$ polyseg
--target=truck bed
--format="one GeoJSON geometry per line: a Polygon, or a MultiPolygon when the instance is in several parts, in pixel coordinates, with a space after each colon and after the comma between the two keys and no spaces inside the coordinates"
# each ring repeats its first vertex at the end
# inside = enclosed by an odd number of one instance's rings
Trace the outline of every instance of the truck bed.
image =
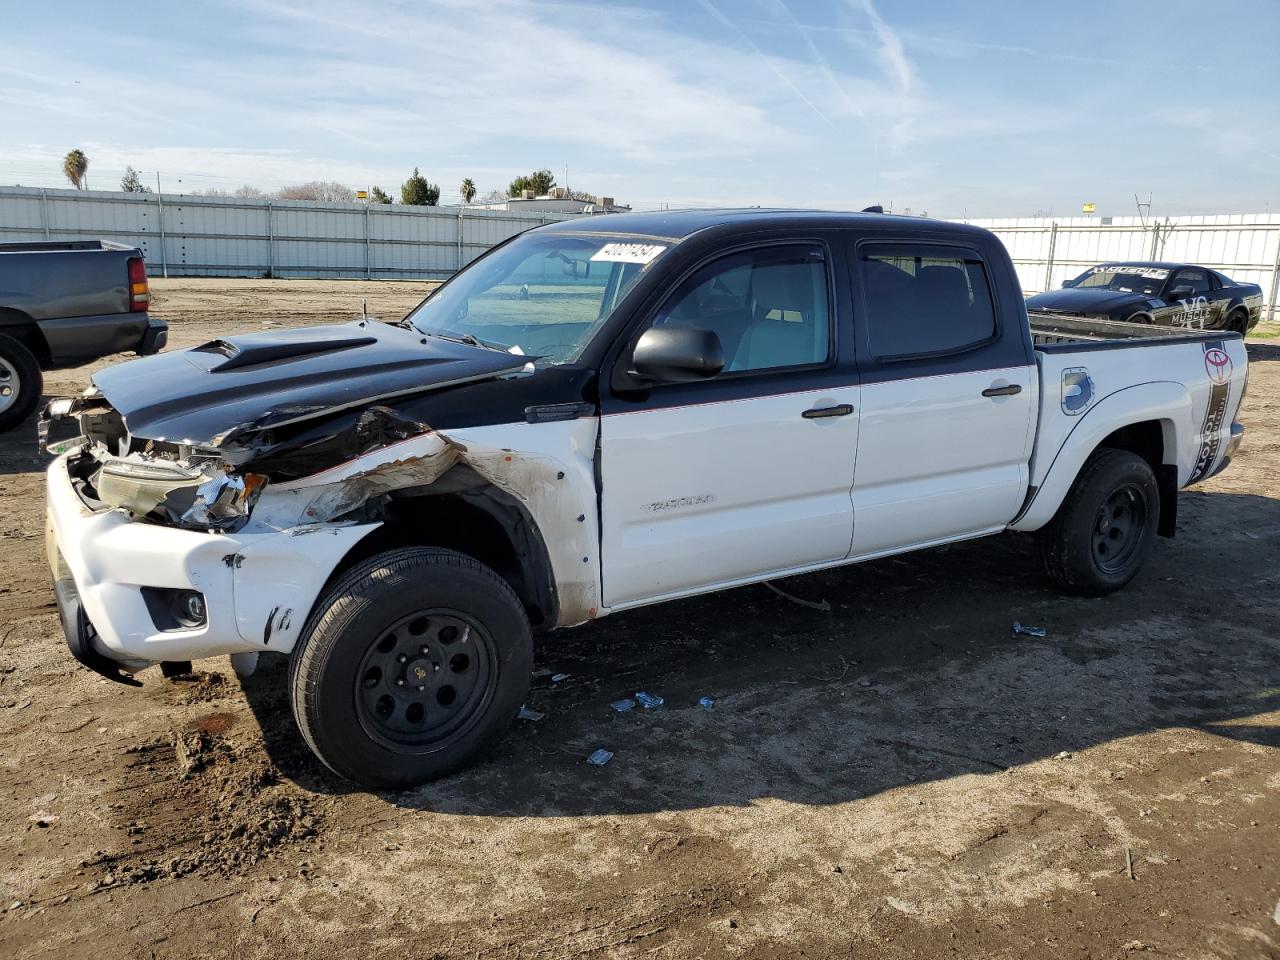
{"type": "Polygon", "coordinates": [[[1204,339],[1220,339],[1226,334],[1222,331],[1210,331],[1168,326],[1130,323],[1039,312],[1029,312],[1028,317],[1034,343],[1037,349],[1058,347],[1068,349],[1089,345],[1097,347],[1138,346],[1138,341],[1167,342],[1173,340],[1204,339]]]}

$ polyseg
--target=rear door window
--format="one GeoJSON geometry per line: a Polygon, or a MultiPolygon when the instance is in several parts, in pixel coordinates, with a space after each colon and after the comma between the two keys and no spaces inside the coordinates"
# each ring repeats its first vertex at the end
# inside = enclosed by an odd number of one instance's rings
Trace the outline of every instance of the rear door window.
{"type": "Polygon", "coordinates": [[[922,357],[942,357],[969,351],[994,340],[998,330],[986,266],[977,251],[942,244],[878,242],[860,244],[856,254],[863,293],[862,319],[871,356],[879,362],[922,357]]]}

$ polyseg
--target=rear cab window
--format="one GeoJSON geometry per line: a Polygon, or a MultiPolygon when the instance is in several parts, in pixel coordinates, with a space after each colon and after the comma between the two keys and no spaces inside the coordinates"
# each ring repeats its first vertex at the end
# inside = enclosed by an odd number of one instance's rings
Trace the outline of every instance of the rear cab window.
{"type": "Polygon", "coordinates": [[[880,362],[952,355],[973,350],[996,339],[998,327],[987,270],[981,256],[975,251],[945,245],[921,243],[873,242],[859,245],[856,255],[864,299],[861,317],[871,358],[880,362]]]}
{"type": "Polygon", "coordinates": [[[1016,282],[1012,264],[998,243],[984,244],[983,239],[955,240],[868,231],[845,245],[853,315],[853,344],[859,377],[864,384],[1032,365],[1033,349],[1020,289],[1008,289],[1008,281],[1016,282]]]}

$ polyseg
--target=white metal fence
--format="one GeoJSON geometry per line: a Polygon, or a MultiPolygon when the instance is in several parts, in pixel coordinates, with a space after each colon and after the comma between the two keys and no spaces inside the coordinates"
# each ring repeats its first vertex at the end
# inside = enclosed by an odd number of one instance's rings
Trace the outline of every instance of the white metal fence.
{"type": "Polygon", "coordinates": [[[1015,263],[1025,293],[1040,292],[1060,286],[1063,281],[1102,261],[1160,260],[1198,264],[1222,271],[1236,280],[1260,284],[1271,315],[1275,316],[1280,288],[1280,214],[1238,215],[1172,217],[1145,223],[1137,217],[1044,219],[991,219],[966,221],[993,231],[1000,237],[1015,263]]]}
{"type": "MultiPolygon", "coordinates": [[[[137,245],[144,251],[153,272],[179,276],[235,276],[413,278],[443,279],[499,241],[541,223],[572,218],[567,215],[441,207],[279,201],[11,187],[0,187],[0,242],[47,239],[108,239],[137,245]]],[[[1109,260],[1169,260],[1201,264],[1260,285],[1273,318],[1280,295],[1280,214],[1176,217],[1144,222],[1137,218],[995,219],[967,221],[994,231],[1009,249],[1026,293],[1052,289],[1089,266],[1109,260]]]]}
{"type": "Polygon", "coordinates": [[[0,187],[0,241],[104,239],[141,247],[153,275],[443,279],[497,243],[536,225],[571,218],[558,214],[356,203],[330,203],[9,187],[0,187]]]}

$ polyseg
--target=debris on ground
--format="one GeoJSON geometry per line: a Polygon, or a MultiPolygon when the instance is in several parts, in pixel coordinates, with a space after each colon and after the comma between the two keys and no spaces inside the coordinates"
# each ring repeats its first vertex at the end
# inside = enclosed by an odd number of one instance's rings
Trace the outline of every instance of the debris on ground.
{"type": "Polygon", "coordinates": [[[797,597],[779,588],[769,581],[763,581],[763,585],[779,596],[801,606],[823,612],[829,612],[832,610],[830,603],[824,600],[816,602],[797,597]]]}
{"type": "Polygon", "coordinates": [[[1046,628],[1040,627],[1025,626],[1016,620],[1013,624],[1012,630],[1014,635],[1022,635],[1041,638],[1048,636],[1046,628]]]}
{"type": "Polygon", "coordinates": [[[662,706],[665,702],[664,698],[659,696],[651,695],[643,691],[637,691],[635,695],[635,699],[638,704],[645,709],[655,709],[662,706]]]}
{"type": "Polygon", "coordinates": [[[711,710],[714,706],[716,701],[713,697],[707,696],[703,696],[698,701],[699,706],[706,710],[711,710]]]}
{"type": "Polygon", "coordinates": [[[545,718],[545,713],[530,708],[526,705],[522,705],[518,714],[518,719],[535,722],[540,721],[545,718]]]}
{"type": "Polygon", "coordinates": [[[1061,751],[1056,755],[1056,759],[1062,760],[1067,759],[1071,759],[1073,756],[1072,752],[1068,751],[1061,751]]]}
{"type": "Polygon", "coordinates": [[[569,678],[571,675],[567,673],[556,673],[551,678],[552,683],[558,683],[569,678]]]}
{"type": "Polygon", "coordinates": [[[621,713],[631,711],[636,705],[636,701],[631,698],[624,698],[610,703],[610,707],[617,712],[621,713]]]}
{"type": "Polygon", "coordinates": [[[587,762],[593,766],[602,767],[608,763],[614,756],[613,752],[600,748],[587,757],[587,762]]]}
{"type": "Polygon", "coordinates": [[[41,828],[47,828],[55,825],[61,820],[60,816],[43,811],[40,811],[28,818],[30,822],[41,828]]]}

